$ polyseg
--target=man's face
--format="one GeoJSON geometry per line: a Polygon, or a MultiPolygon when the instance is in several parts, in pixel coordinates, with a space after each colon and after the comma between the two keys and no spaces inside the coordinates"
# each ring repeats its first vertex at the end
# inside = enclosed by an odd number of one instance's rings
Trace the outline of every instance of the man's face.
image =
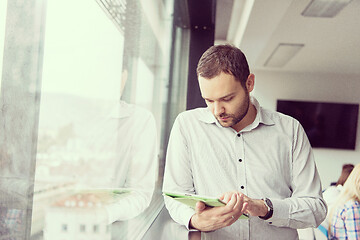
{"type": "Polygon", "coordinates": [[[248,111],[250,102],[248,90],[243,88],[240,82],[235,80],[235,77],[229,74],[221,72],[218,76],[211,79],[207,79],[199,76],[199,83],[202,96],[205,100],[208,107],[212,112],[217,119],[220,124],[224,127],[233,127],[241,121],[246,115],[248,111]]]}

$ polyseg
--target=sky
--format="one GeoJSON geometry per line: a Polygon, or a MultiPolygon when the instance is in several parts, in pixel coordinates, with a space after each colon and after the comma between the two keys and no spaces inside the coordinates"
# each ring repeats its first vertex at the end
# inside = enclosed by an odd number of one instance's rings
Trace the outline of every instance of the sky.
{"type": "Polygon", "coordinates": [[[122,35],[113,23],[95,1],[81,0],[64,0],[60,1],[54,0],[49,0],[47,6],[43,70],[42,83],[42,92],[66,93],[86,97],[106,99],[118,99],[120,94],[120,86],[122,67],[123,44],[124,40],[122,35]]]}

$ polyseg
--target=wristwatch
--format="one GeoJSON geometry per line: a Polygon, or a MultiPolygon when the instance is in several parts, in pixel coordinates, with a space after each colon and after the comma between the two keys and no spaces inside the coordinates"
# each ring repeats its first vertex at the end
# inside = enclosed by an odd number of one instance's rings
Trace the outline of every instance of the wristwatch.
{"type": "Polygon", "coordinates": [[[267,198],[261,200],[265,201],[264,202],[268,210],[267,214],[264,216],[263,217],[259,216],[260,219],[266,220],[272,217],[273,213],[273,206],[271,200],[267,198]]]}

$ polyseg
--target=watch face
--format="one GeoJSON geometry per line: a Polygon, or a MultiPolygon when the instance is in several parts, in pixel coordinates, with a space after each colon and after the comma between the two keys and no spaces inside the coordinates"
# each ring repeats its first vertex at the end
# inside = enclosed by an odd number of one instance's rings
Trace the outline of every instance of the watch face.
{"type": "Polygon", "coordinates": [[[273,213],[273,206],[271,200],[267,198],[263,199],[262,199],[267,207],[268,211],[268,213],[264,216],[259,216],[260,219],[267,220],[272,217],[273,213]]]}
{"type": "Polygon", "coordinates": [[[266,198],[265,201],[267,205],[268,205],[271,210],[273,209],[273,207],[272,203],[270,199],[266,198]]]}

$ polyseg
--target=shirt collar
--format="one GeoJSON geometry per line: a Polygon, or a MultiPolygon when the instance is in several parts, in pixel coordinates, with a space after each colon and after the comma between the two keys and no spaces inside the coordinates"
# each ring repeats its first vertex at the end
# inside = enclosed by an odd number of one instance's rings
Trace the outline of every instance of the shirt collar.
{"type": "Polygon", "coordinates": [[[251,101],[252,103],[255,107],[257,111],[257,114],[255,119],[253,123],[257,124],[255,126],[259,125],[261,123],[265,125],[274,125],[275,123],[266,113],[262,108],[259,103],[255,97],[251,97],[251,101]]]}
{"type": "MultiPolygon", "coordinates": [[[[251,102],[255,107],[257,111],[256,117],[253,123],[246,127],[246,128],[250,127],[252,129],[256,127],[261,123],[267,125],[273,125],[275,124],[273,120],[263,111],[259,103],[256,99],[256,98],[251,96],[250,99],[251,102]]],[[[203,112],[200,115],[198,119],[203,122],[206,123],[210,124],[214,123],[218,125],[219,125],[217,120],[210,110],[206,107],[203,112]]]]}
{"type": "Polygon", "coordinates": [[[201,121],[205,123],[211,124],[212,123],[216,123],[217,121],[215,117],[209,109],[210,108],[204,108],[199,117],[197,118],[201,121]]]}

